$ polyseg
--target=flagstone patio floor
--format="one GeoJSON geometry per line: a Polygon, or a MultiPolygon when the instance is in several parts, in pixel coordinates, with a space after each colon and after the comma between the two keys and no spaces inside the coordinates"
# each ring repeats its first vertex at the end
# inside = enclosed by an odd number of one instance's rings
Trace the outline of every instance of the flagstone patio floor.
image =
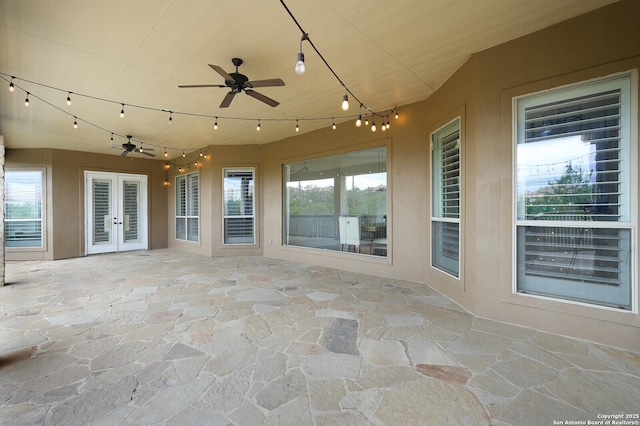
{"type": "Polygon", "coordinates": [[[640,401],[640,355],[600,345],[475,317],[426,285],[261,257],[204,257],[166,249],[140,252],[109,254],[54,261],[8,262],[5,287],[0,287],[0,424],[5,425],[395,425],[444,424],[485,425],[552,425],[556,422],[606,420],[603,416],[623,414],[639,425],[640,401]]]}

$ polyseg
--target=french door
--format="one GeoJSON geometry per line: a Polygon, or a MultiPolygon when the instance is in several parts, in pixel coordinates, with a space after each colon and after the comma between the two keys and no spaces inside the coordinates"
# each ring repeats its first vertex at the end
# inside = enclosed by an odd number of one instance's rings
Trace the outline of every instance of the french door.
{"type": "Polygon", "coordinates": [[[91,254],[132,250],[147,249],[147,175],[122,174],[85,171],[86,237],[86,253],[91,254]]]}

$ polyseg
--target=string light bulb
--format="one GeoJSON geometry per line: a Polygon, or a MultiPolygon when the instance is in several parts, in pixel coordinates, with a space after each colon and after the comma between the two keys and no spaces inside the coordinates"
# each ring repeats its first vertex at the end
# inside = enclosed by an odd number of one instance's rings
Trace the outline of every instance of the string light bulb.
{"type": "Polygon", "coordinates": [[[369,121],[367,116],[365,116],[365,126],[368,126],[369,125],[369,121]]]}
{"type": "Polygon", "coordinates": [[[304,74],[306,70],[304,53],[302,51],[302,43],[304,40],[308,40],[308,34],[304,33],[303,33],[300,40],[299,51],[297,55],[297,62],[296,62],[294,70],[295,70],[296,74],[300,75],[304,74]]]}
{"type": "Polygon", "coordinates": [[[26,95],[26,97],[24,103],[27,108],[29,105],[29,94],[31,93],[27,92],[26,95]]]}
{"type": "Polygon", "coordinates": [[[186,157],[185,151],[183,149],[182,156],[183,158],[186,157]]]}
{"type": "Polygon", "coordinates": [[[124,111],[124,104],[121,104],[122,106],[120,114],[120,117],[123,118],[125,114],[124,111]]]}
{"type": "Polygon", "coordinates": [[[336,130],[337,127],[335,123],[335,119],[333,117],[332,119],[332,126],[333,130],[336,130]]]}
{"type": "Polygon", "coordinates": [[[113,132],[111,133],[110,142],[113,143],[114,139],[113,137],[114,133],[113,132]]]}
{"type": "Polygon", "coordinates": [[[69,91],[68,96],[66,100],[67,105],[70,106],[71,104],[71,100],[70,95],[71,91],[70,93],[69,91]]]}
{"type": "Polygon", "coordinates": [[[342,102],[341,107],[343,111],[348,111],[349,107],[349,105],[347,93],[345,93],[343,97],[343,98],[342,102]]]}
{"type": "Polygon", "coordinates": [[[203,157],[203,154],[201,149],[199,152],[200,157],[203,157]]]}
{"type": "Polygon", "coordinates": [[[395,115],[395,119],[398,119],[399,117],[398,111],[396,109],[395,115]]]}
{"type": "Polygon", "coordinates": [[[298,132],[299,132],[299,122],[300,121],[296,120],[296,127],[295,131],[298,132]]]}
{"type": "Polygon", "coordinates": [[[10,92],[14,92],[15,88],[14,86],[13,79],[16,78],[12,76],[12,78],[9,85],[9,90],[10,92]]]}
{"type": "Polygon", "coordinates": [[[256,130],[259,131],[261,130],[261,124],[259,119],[258,122],[256,130]]]}
{"type": "Polygon", "coordinates": [[[375,132],[377,128],[376,127],[374,119],[372,117],[372,121],[371,130],[373,132],[375,132]]]}
{"type": "Polygon", "coordinates": [[[172,124],[172,111],[170,111],[169,124],[172,124]]]}
{"type": "Polygon", "coordinates": [[[217,130],[218,128],[218,117],[215,117],[214,128],[214,130],[217,130]]]}
{"type": "Polygon", "coordinates": [[[360,114],[359,114],[355,123],[356,127],[361,127],[362,123],[362,118],[360,114]]]}
{"type": "Polygon", "coordinates": [[[390,128],[390,124],[388,116],[387,115],[387,119],[386,128],[388,129],[390,128]]]}
{"type": "Polygon", "coordinates": [[[168,155],[166,147],[164,149],[164,156],[167,157],[168,157],[168,155]]]}
{"type": "Polygon", "coordinates": [[[74,121],[73,125],[74,129],[77,129],[78,128],[77,117],[74,116],[74,121]]]}
{"type": "Polygon", "coordinates": [[[142,147],[143,142],[141,142],[139,150],[140,153],[143,153],[144,152],[143,145],[142,147]]]}

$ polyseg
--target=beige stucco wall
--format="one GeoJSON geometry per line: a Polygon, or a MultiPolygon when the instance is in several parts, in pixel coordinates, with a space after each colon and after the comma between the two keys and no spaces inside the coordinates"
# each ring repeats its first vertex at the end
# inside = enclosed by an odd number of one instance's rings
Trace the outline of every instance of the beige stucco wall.
{"type": "Polygon", "coordinates": [[[7,260],[46,259],[60,259],[85,255],[84,210],[84,173],[86,170],[141,174],[147,175],[149,221],[148,226],[148,244],[151,249],[167,247],[167,189],[163,184],[165,176],[162,161],[85,153],[73,151],[50,149],[8,149],[6,155],[7,169],[42,168],[45,173],[45,239],[43,249],[9,249],[6,254],[7,260]]]}

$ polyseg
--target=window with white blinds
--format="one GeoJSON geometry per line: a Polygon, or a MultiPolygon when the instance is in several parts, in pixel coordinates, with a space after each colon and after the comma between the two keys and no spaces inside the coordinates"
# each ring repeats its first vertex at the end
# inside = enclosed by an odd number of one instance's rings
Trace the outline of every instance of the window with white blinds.
{"type": "Polygon", "coordinates": [[[4,204],[5,214],[5,247],[9,248],[28,247],[43,247],[43,183],[43,170],[15,171],[7,170],[5,174],[5,200],[4,204]]]}
{"type": "Polygon", "coordinates": [[[461,192],[460,179],[460,119],[458,118],[432,134],[432,210],[431,221],[432,235],[431,242],[432,266],[456,277],[459,277],[460,265],[460,196],[461,192]]]}
{"type": "Polygon", "coordinates": [[[198,171],[184,175],[176,176],[176,239],[197,242],[199,241],[199,178],[198,171]]]}
{"type": "Polygon", "coordinates": [[[633,269],[631,251],[634,229],[632,218],[636,215],[630,198],[637,190],[631,171],[635,164],[631,143],[631,76],[627,75],[520,98],[516,100],[518,126],[516,152],[517,173],[516,198],[517,292],[535,294],[630,310],[633,269]]]}
{"type": "Polygon", "coordinates": [[[242,168],[238,169],[223,169],[223,192],[224,244],[255,244],[255,203],[254,199],[255,193],[254,168],[242,168]]]}

